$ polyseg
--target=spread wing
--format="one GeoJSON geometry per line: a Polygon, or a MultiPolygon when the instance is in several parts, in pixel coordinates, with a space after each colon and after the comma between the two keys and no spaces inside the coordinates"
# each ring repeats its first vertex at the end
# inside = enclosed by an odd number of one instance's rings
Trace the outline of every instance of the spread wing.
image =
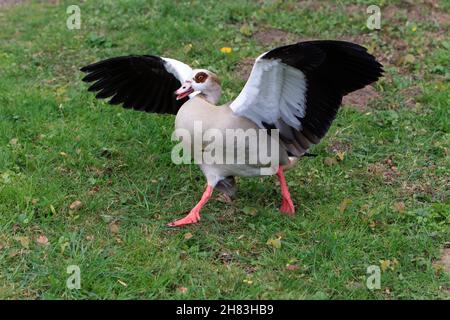
{"type": "Polygon", "coordinates": [[[108,104],[115,105],[122,104],[124,108],[129,108],[142,111],[160,113],[176,114],[181,106],[190,98],[187,97],[177,101],[174,93],[181,85],[181,83],[188,79],[191,75],[192,71],[191,67],[179,61],[172,59],[149,55],[131,55],[126,56],[111,58],[81,68],[81,71],[88,74],[82,80],[89,83],[93,83],[88,90],[96,93],[96,98],[101,99],[111,98],[108,104]]]}
{"type": "Polygon", "coordinates": [[[257,58],[247,82],[238,97],[232,102],[230,106],[234,113],[248,118],[263,128],[276,128],[280,130],[280,137],[291,155],[298,156],[303,155],[312,144],[318,143],[328,130],[337,113],[344,95],[361,88],[377,80],[383,74],[382,65],[363,47],[349,42],[337,41],[318,40],[298,43],[277,48],[263,54],[257,58]]]}

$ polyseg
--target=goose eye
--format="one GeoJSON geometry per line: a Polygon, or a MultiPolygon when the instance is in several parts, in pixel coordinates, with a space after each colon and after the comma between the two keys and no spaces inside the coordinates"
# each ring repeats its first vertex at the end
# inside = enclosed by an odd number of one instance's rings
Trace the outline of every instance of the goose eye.
{"type": "Polygon", "coordinates": [[[205,82],[208,76],[207,74],[203,72],[200,72],[196,74],[194,79],[197,83],[201,83],[205,82]]]}

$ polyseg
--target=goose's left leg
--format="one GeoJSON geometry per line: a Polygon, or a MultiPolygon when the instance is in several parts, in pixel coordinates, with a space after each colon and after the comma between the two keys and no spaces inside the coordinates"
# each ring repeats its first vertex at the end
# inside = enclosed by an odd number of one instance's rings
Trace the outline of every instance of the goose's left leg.
{"type": "Polygon", "coordinates": [[[278,179],[279,179],[282,197],[282,202],[280,210],[281,212],[282,213],[290,215],[294,215],[295,213],[295,209],[291,198],[283,171],[282,167],[280,166],[277,172],[278,179]]]}
{"type": "Polygon", "coordinates": [[[177,227],[186,225],[196,223],[200,221],[200,211],[202,208],[208,201],[211,197],[213,191],[213,187],[210,185],[208,185],[202,196],[201,200],[198,203],[190,212],[186,217],[175,221],[168,224],[168,226],[173,227],[177,227]]]}

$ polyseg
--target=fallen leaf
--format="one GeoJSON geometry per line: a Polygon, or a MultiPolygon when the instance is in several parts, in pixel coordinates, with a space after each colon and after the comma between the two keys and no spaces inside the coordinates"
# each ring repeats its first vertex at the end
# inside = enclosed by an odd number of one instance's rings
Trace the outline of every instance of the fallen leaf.
{"type": "Polygon", "coordinates": [[[50,210],[53,215],[56,215],[57,213],[54,206],[50,204],[49,206],[50,210]]]}
{"type": "Polygon", "coordinates": [[[391,265],[391,261],[389,260],[380,260],[380,267],[383,272],[385,272],[391,265]]]}
{"type": "Polygon", "coordinates": [[[186,239],[187,240],[192,238],[193,236],[193,234],[189,232],[184,235],[184,239],[186,239]]]}
{"type": "Polygon", "coordinates": [[[12,138],[14,139],[11,139],[9,143],[10,143],[10,145],[14,146],[18,144],[18,139],[16,138],[12,138]]]}
{"type": "Polygon", "coordinates": [[[44,235],[40,235],[36,240],[37,243],[41,245],[48,245],[49,243],[49,242],[48,238],[44,235]]]}
{"type": "Polygon", "coordinates": [[[292,271],[298,270],[299,268],[299,266],[297,265],[287,264],[286,269],[292,271]]]}
{"type": "Polygon", "coordinates": [[[178,287],[177,290],[182,294],[186,294],[188,292],[188,288],[181,286],[182,287],[178,287]]]}
{"type": "Polygon", "coordinates": [[[215,198],[220,202],[230,204],[233,202],[231,197],[228,195],[224,193],[219,193],[217,197],[215,198]]]}
{"type": "Polygon", "coordinates": [[[280,249],[281,247],[281,237],[277,238],[272,238],[267,241],[266,244],[276,249],[280,249]]]}
{"type": "Polygon", "coordinates": [[[74,201],[69,207],[70,210],[75,210],[79,209],[82,205],[82,202],[78,200],[74,201]]]}
{"type": "Polygon", "coordinates": [[[123,286],[126,287],[128,286],[127,283],[126,283],[123,281],[119,279],[116,281],[123,286]]]}
{"type": "Polygon", "coordinates": [[[446,247],[441,250],[440,259],[434,262],[433,261],[433,266],[437,272],[441,270],[446,272],[450,272],[450,247],[446,247]]]}
{"type": "Polygon", "coordinates": [[[189,44],[185,45],[183,49],[186,54],[190,52],[192,50],[193,46],[190,42],[189,44]]]}
{"type": "Polygon", "coordinates": [[[60,152],[59,154],[61,155],[59,156],[66,157],[68,156],[68,154],[64,152],[60,152]]]}
{"type": "Polygon", "coordinates": [[[16,236],[14,239],[19,242],[22,246],[23,247],[27,249],[29,249],[29,247],[30,241],[28,237],[22,236],[16,236]]]}
{"type": "Polygon", "coordinates": [[[348,206],[348,205],[352,203],[352,200],[348,198],[344,198],[340,204],[339,206],[339,210],[341,214],[344,213],[348,206]]]}
{"type": "Polygon", "coordinates": [[[99,192],[100,188],[99,186],[96,186],[92,188],[88,193],[90,195],[91,195],[95,194],[99,192]]]}
{"type": "Polygon", "coordinates": [[[253,284],[253,281],[249,279],[244,279],[243,282],[249,285],[253,284]]]}
{"type": "Polygon", "coordinates": [[[399,213],[403,213],[404,212],[406,207],[404,203],[405,202],[396,202],[393,207],[395,211],[399,213]]]}
{"type": "Polygon", "coordinates": [[[118,234],[119,232],[119,223],[121,223],[117,220],[113,220],[115,221],[110,222],[108,226],[109,227],[109,231],[113,234],[118,234]]]}
{"type": "Polygon", "coordinates": [[[96,238],[92,235],[87,235],[86,238],[86,240],[91,241],[92,241],[96,238]]]}
{"type": "Polygon", "coordinates": [[[336,154],[338,160],[342,162],[344,159],[346,152],[344,151],[338,151],[336,154]]]}
{"type": "Polygon", "coordinates": [[[17,256],[19,253],[19,251],[13,251],[9,253],[9,257],[12,257],[10,258],[17,256]]]}

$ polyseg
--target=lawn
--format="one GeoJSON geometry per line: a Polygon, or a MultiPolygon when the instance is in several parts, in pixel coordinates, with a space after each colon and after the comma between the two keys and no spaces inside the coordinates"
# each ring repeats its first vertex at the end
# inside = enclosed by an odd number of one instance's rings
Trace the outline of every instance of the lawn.
{"type": "Polygon", "coordinates": [[[0,299],[423,299],[449,299],[450,286],[445,256],[450,252],[449,149],[450,56],[449,23],[450,6],[448,1],[381,1],[381,30],[368,30],[366,7],[374,1],[179,1],[107,0],[103,1],[80,1],[81,29],[68,30],[66,8],[74,1],[33,1],[0,7],[0,299]],[[167,223],[184,215],[200,197],[206,181],[196,165],[174,165],[171,160],[173,117],[128,111],[94,99],[81,79],[80,67],[104,58],[129,54],[155,54],[175,58],[197,67],[211,69],[221,76],[224,89],[222,103],[237,96],[245,81],[254,57],[278,45],[312,39],[346,39],[365,45],[385,66],[385,76],[379,82],[347,98],[327,136],[310,151],[318,156],[305,158],[286,175],[298,213],[293,219],[279,214],[280,194],[275,177],[239,179],[237,196],[231,203],[214,199],[204,208],[201,223],[177,230],[166,227],[167,223]],[[381,287],[370,291],[366,286],[368,266],[378,266],[381,271],[381,287]],[[67,266],[80,267],[81,289],[67,289],[67,266]],[[232,53],[222,53],[221,47],[232,47],[232,53]]]}

